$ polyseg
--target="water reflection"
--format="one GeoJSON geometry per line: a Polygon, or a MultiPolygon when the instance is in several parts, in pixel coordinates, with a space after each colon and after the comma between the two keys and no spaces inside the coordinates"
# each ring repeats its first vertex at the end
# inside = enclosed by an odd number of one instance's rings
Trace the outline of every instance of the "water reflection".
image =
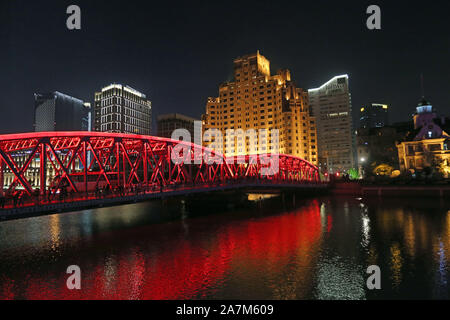
{"type": "Polygon", "coordinates": [[[403,262],[402,253],[399,247],[399,243],[393,243],[390,249],[390,265],[392,276],[391,275],[392,284],[394,288],[398,287],[401,283],[402,277],[402,268],[403,262]]]}
{"type": "Polygon", "coordinates": [[[325,260],[319,265],[317,291],[317,298],[323,300],[356,300],[365,299],[365,280],[361,271],[358,266],[345,260],[338,256],[333,257],[333,258],[325,260]]]}
{"type": "Polygon", "coordinates": [[[377,200],[323,198],[314,200],[305,200],[296,208],[287,209],[272,199],[269,205],[258,208],[225,212],[197,217],[186,211],[184,204],[167,205],[160,203],[148,203],[101,209],[0,223],[0,299],[199,299],[203,298],[242,299],[367,299],[390,298],[448,298],[449,288],[448,282],[450,238],[450,212],[446,203],[416,205],[410,201],[404,204],[377,200]],[[70,291],[65,286],[67,276],[64,271],[71,264],[80,265],[82,272],[82,291],[70,291]],[[382,271],[382,291],[375,292],[366,290],[367,266],[379,265],[382,271]]]}

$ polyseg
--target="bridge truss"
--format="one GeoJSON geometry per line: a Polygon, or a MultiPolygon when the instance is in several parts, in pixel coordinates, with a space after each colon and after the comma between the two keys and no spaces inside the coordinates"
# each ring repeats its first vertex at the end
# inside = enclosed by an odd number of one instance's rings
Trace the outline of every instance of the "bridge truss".
{"type": "Polygon", "coordinates": [[[162,192],[166,186],[202,187],[215,186],[229,182],[238,183],[250,180],[258,181],[263,180],[270,183],[311,184],[321,184],[318,168],[305,160],[287,155],[252,155],[227,158],[209,149],[186,142],[157,137],[114,133],[92,132],[41,132],[5,135],[0,135],[0,176],[2,207],[6,198],[14,199],[14,206],[20,206],[25,198],[35,204],[60,201],[69,195],[74,199],[81,198],[98,197],[101,191],[119,195],[128,192],[162,192]]]}

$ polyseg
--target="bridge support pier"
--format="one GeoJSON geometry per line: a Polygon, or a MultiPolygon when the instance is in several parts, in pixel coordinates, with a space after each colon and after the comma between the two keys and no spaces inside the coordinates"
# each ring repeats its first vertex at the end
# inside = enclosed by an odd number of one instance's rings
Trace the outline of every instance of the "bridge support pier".
{"type": "Polygon", "coordinates": [[[3,196],[4,194],[4,164],[2,159],[0,156],[0,196],[3,196]]]}

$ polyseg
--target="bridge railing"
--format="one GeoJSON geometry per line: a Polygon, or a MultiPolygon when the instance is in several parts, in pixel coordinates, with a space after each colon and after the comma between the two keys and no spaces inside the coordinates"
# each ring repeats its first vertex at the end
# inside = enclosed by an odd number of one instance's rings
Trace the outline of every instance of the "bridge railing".
{"type": "MultiPolygon", "coordinates": [[[[287,181],[251,178],[245,178],[234,181],[230,180],[220,183],[182,184],[164,185],[166,186],[156,185],[142,187],[138,186],[128,188],[123,190],[117,189],[112,190],[104,188],[95,191],[81,192],[75,193],[71,192],[67,193],[59,193],[55,196],[51,198],[48,197],[49,194],[45,195],[36,194],[27,196],[26,192],[19,192],[11,195],[0,197],[0,209],[7,209],[63,203],[77,202],[81,201],[103,199],[118,198],[122,198],[131,196],[148,195],[152,194],[161,196],[165,193],[176,191],[182,192],[182,191],[199,189],[205,191],[216,188],[234,186],[232,187],[248,186],[259,187],[267,186],[273,188],[279,186],[296,186],[300,185],[297,181],[287,181]]],[[[325,183],[319,183],[303,182],[300,184],[317,186],[325,183]]]]}

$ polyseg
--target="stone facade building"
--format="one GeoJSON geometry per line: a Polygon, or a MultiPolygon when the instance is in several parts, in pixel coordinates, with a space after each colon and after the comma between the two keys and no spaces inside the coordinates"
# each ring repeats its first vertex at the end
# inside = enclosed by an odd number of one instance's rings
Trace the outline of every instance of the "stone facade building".
{"type": "Polygon", "coordinates": [[[318,160],[316,123],[315,118],[311,116],[308,95],[307,91],[297,87],[293,81],[289,70],[279,70],[275,75],[271,74],[269,60],[262,56],[259,52],[236,58],[234,62],[234,80],[220,85],[218,95],[207,99],[206,112],[202,117],[204,136],[204,145],[224,153],[228,156],[251,154],[276,153],[293,155],[305,159],[316,165],[318,160]],[[228,141],[225,136],[228,130],[234,130],[236,136],[227,135],[228,141]],[[267,135],[259,134],[261,129],[267,129],[267,135]],[[220,132],[220,135],[214,135],[213,132],[220,132]]]}

